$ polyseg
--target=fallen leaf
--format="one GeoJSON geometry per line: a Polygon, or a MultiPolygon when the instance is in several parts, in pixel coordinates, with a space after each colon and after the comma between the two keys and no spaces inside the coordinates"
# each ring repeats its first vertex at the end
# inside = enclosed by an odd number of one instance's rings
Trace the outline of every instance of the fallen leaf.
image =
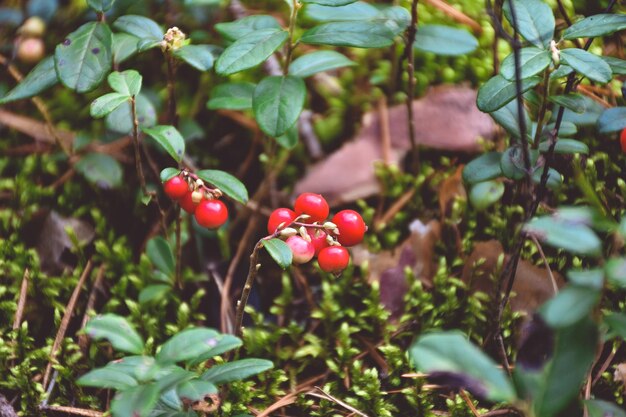
{"type": "Polygon", "coordinates": [[[464,165],[459,165],[454,174],[443,180],[439,187],[439,192],[438,197],[439,201],[440,211],[442,218],[448,218],[451,214],[452,205],[457,199],[466,200],[467,198],[467,193],[462,181],[462,173],[464,165]]]}
{"type": "Polygon", "coordinates": [[[620,382],[624,385],[624,389],[626,392],[626,363],[621,363],[615,366],[614,379],[615,382],[620,382]]]}

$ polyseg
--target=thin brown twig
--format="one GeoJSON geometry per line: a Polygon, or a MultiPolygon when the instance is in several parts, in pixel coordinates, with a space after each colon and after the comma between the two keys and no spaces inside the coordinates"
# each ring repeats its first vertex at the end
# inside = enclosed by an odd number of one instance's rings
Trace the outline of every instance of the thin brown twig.
{"type": "Polygon", "coordinates": [[[468,406],[475,417],[480,417],[480,415],[478,411],[465,390],[461,389],[458,393],[468,406]]]}
{"type": "Polygon", "coordinates": [[[235,333],[237,336],[241,336],[243,332],[242,326],[244,313],[251,290],[261,265],[258,262],[259,251],[263,246],[263,239],[261,239],[255,246],[250,257],[249,271],[243,288],[241,297],[236,306],[235,333]]]}
{"type": "Polygon", "coordinates": [[[411,7],[411,23],[408,29],[407,35],[407,39],[405,47],[405,54],[407,58],[408,87],[406,105],[407,106],[409,135],[411,147],[411,169],[416,173],[419,162],[419,150],[416,142],[415,121],[413,107],[413,103],[415,95],[415,85],[414,50],[413,45],[416,39],[418,20],[418,0],[412,0],[411,7]]]}
{"type": "Polygon", "coordinates": [[[462,12],[456,9],[444,1],[442,0],[425,0],[426,2],[442,11],[442,12],[446,14],[460,23],[465,24],[470,27],[478,34],[482,34],[483,29],[480,24],[470,17],[462,12]]]}
{"type": "MultiPolygon", "coordinates": [[[[81,325],[81,329],[84,329],[86,325],[89,320],[89,312],[94,309],[97,297],[97,293],[101,288],[102,282],[104,279],[106,267],[106,264],[101,264],[99,268],[93,285],[88,298],[84,313],[83,318],[81,325]]],[[[80,334],[79,337],[79,344],[84,353],[89,345],[89,337],[85,334],[80,334]]]]}
{"type": "Polygon", "coordinates": [[[382,143],[381,145],[382,149],[383,161],[385,165],[389,165],[391,160],[391,137],[389,121],[389,114],[386,97],[382,95],[378,102],[378,108],[380,120],[380,131],[382,143]]]}
{"type": "Polygon", "coordinates": [[[307,395],[313,396],[331,401],[339,405],[355,414],[356,414],[362,417],[369,417],[368,415],[337,398],[328,393],[321,388],[315,385],[315,391],[308,392],[307,395]]]}
{"type": "Polygon", "coordinates": [[[387,223],[411,201],[416,192],[416,188],[412,188],[406,192],[391,205],[388,210],[375,220],[374,225],[374,230],[379,230],[387,223]]]}
{"type": "Polygon", "coordinates": [[[41,406],[41,410],[52,411],[69,414],[76,415],[88,417],[104,417],[105,413],[97,411],[87,409],[83,409],[72,407],[52,405],[41,406]]]}
{"type": "Polygon", "coordinates": [[[65,312],[60,324],[58,331],[49,354],[49,361],[44,374],[43,383],[44,387],[48,385],[49,378],[53,363],[55,361],[57,352],[61,344],[67,330],[68,325],[74,310],[79,295],[85,283],[91,272],[93,264],[91,260],[88,260],[86,265],[72,294],[65,309],[65,312]]]}
{"type": "Polygon", "coordinates": [[[555,295],[559,292],[558,286],[555,278],[553,274],[552,270],[542,249],[542,247],[536,236],[532,235],[530,237],[533,242],[537,248],[545,266],[545,267],[548,272],[553,288],[555,295]]]}
{"type": "Polygon", "coordinates": [[[27,267],[24,272],[16,311],[13,326],[13,330],[18,330],[21,324],[25,306],[26,302],[28,288],[30,276],[30,272],[27,267]]]}

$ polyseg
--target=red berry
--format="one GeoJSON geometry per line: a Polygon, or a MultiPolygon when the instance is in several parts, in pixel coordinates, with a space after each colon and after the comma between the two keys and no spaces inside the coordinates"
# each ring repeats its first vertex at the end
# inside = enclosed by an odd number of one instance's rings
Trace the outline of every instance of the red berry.
{"type": "Polygon", "coordinates": [[[312,217],[307,222],[323,221],[328,217],[329,211],[329,207],[324,197],[318,194],[310,193],[303,193],[298,196],[295,202],[295,212],[299,215],[306,214],[312,217]]]}
{"type": "Polygon", "coordinates": [[[190,214],[194,214],[195,211],[198,204],[194,203],[192,199],[192,193],[193,192],[189,191],[178,201],[183,210],[190,214]]]}
{"type": "Polygon", "coordinates": [[[334,273],[338,273],[344,270],[348,266],[350,258],[349,252],[345,247],[339,246],[330,246],[321,250],[318,256],[318,262],[321,269],[326,272],[334,273]]]}
{"type": "Polygon", "coordinates": [[[195,217],[198,223],[199,224],[204,227],[213,229],[218,228],[224,224],[228,218],[228,211],[226,206],[221,200],[202,200],[197,206],[195,210],[195,217]]]}
{"type": "Polygon", "coordinates": [[[273,234],[279,226],[284,222],[286,227],[289,224],[297,217],[296,213],[292,210],[287,208],[278,208],[272,212],[269,218],[267,228],[269,234],[273,234]]]}
{"type": "Polygon", "coordinates": [[[327,235],[325,232],[319,229],[315,229],[307,228],[307,232],[315,249],[315,256],[317,256],[321,250],[329,246],[329,245],[326,239],[327,235]]]}
{"type": "Polygon", "coordinates": [[[362,241],[367,228],[361,216],[355,210],[342,210],[335,215],[332,219],[332,223],[336,225],[339,231],[338,240],[343,246],[354,246],[362,241]]]}
{"type": "Polygon", "coordinates": [[[310,261],[313,257],[315,253],[315,249],[312,243],[307,241],[298,235],[289,237],[286,241],[287,244],[290,248],[293,254],[293,263],[298,264],[302,264],[310,261]]]}
{"type": "Polygon", "coordinates": [[[166,195],[172,199],[176,200],[180,199],[186,195],[189,190],[187,182],[181,177],[177,175],[166,181],[163,186],[165,191],[166,195]]]}
{"type": "Polygon", "coordinates": [[[624,153],[626,153],[626,128],[622,130],[620,136],[620,140],[621,148],[624,153]]]}

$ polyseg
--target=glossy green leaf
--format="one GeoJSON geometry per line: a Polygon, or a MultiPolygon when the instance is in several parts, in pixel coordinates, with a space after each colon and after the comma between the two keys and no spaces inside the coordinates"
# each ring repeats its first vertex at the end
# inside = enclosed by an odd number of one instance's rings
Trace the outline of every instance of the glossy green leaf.
{"type": "Polygon", "coordinates": [[[100,118],[104,117],[110,113],[118,107],[123,103],[128,101],[131,98],[127,95],[118,93],[108,93],[98,98],[91,103],[90,108],[90,115],[94,118],[100,118]]]}
{"type": "Polygon", "coordinates": [[[599,400],[585,400],[584,402],[590,417],[626,417],[626,411],[622,408],[615,404],[607,401],[599,400]]]}
{"type": "Polygon", "coordinates": [[[141,40],[151,42],[149,43],[157,44],[163,40],[164,33],[157,23],[147,17],[138,15],[127,15],[119,17],[113,24],[113,27],[118,30],[134,36],[141,40]]]}
{"type": "MultiPolygon", "coordinates": [[[[578,153],[585,154],[589,154],[589,147],[584,143],[577,140],[562,138],[558,140],[555,146],[554,152],[558,154],[573,154],[578,153]]],[[[540,152],[547,152],[549,148],[549,142],[546,141],[539,144],[539,148],[540,152]]]]}
{"type": "Polygon", "coordinates": [[[139,294],[138,300],[140,304],[146,304],[154,301],[158,301],[164,299],[172,290],[172,285],[160,284],[156,284],[154,285],[149,285],[141,290],[139,294]]]}
{"type": "Polygon", "coordinates": [[[182,136],[174,126],[166,125],[162,125],[151,128],[142,128],[142,131],[151,137],[164,148],[175,161],[179,162],[181,161],[185,151],[185,143],[182,136]]]}
{"type": "Polygon", "coordinates": [[[140,39],[132,35],[122,32],[118,33],[114,33],[112,40],[112,46],[113,62],[118,65],[122,63],[131,57],[135,55],[138,51],[138,43],[140,39]]]}
{"type": "Polygon", "coordinates": [[[156,363],[153,357],[149,356],[125,356],[123,358],[109,362],[106,366],[106,368],[112,370],[124,373],[132,377],[140,382],[146,382],[152,380],[161,368],[156,363]]]}
{"type": "Polygon", "coordinates": [[[575,285],[571,285],[559,291],[557,295],[542,306],[539,310],[543,318],[550,327],[555,328],[561,328],[571,326],[585,317],[589,316],[592,310],[600,298],[600,291],[591,287],[575,285]]]}
{"type": "Polygon", "coordinates": [[[320,5],[333,7],[344,6],[355,2],[357,0],[302,0],[303,3],[308,4],[318,4],[320,5]]]}
{"type": "Polygon", "coordinates": [[[214,48],[208,45],[186,45],[174,51],[174,55],[193,67],[200,71],[208,71],[213,67],[214,61],[213,50],[214,48]]]}
{"type": "Polygon", "coordinates": [[[626,60],[621,59],[609,56],[601,56],[601,60],[602,59],[608,64],[612,71],[613,75],[626,75],[626,60]]]}
{"type": "Polygon", "coordinates": [[[92,339],[96,340],[107,339],[116,350],[136,354],[140,354],[144,349],[144,344],[142,339],[132,326],[123,317],[112,314],[107,314],[93,317],[85,327],[85,331],[92,339]]]}
{"type": "Polygon", "coordinates": [[[550,75],[550,80],[556,79],[567,76],[574,71],[573,68],[567,65],[563,64],[560,64],[557,69],[553,71],[550,75]]]}
{"type": "Polygon", "coordinates": [[[610,312],[603,318],[604,325],[608,327],[607,339],[618,337],[626,340],[626,314],[622,313],[618,313],[610,312]]]}
{"type": "Polygon", "coordinates": [[[518,31],[526,40],[537,47],[547,49],[554,37],[555,23],[555,19],[551,9],[547,4],[540,0],[506,0],[503,5],[503,10],[506,18],[513,27],[514,25],[510,6],[512,2],[515,13],[518,31]]]}
{"type": "Polygon", "coordinates": [[[301,43],[310,44],[323,45],[342,46],[364,48],[378,48],[392,46],[396,33],[380,22],[374,21],[356,21],[342,22],[333,22],[323,23],[304,32],[300,39],[301,43]]]}
{"type": "Polygon", "coordinates": [[[617,31],[626,29],[626,15],[622,14],[600,14],[596,15],[590,16],[574,23],[563,32],[563,39],[587,38],[591,38],[609,35],[617,31]]]}
{"type": "Polygon", "coordinates": [[[137,385],[137,381],[132,377],[125,373],[115,369],[107,367],[94,369],[83,375],[76,381],[76,385],[119,390],[124,390],[137,385]]]}
{"type": "Polygon", "coordinates": [[[608,260],[605,266],[605,271],[608,282],[614,285],[622,288],[626,288],[626,258],[620,257],[622,258],[612,258],[608,260]]]}
{"type": "Polygon", "coordinates": [[[504,193],[505,187],[502,182],[492,180],[478,183],[473,186],[470,192],[469,199],[472,205],[475,209],[480,211],[483,210],[499,201],[504,193]]]}
{"type": "Polygon", "coordinates": [[[560,220],[557,216],[543,216],[545,217],[535,218],[523,227],[526,232],[535,236],[540,240],[558,249],[562,249],[575,254],[596,256],[600,255],[602,247],[602,242],[598,237],[587,225],[560,220]]]}
{"type": "Polygon", "coordinates": [[[203,362],[229,351],[237,348],[242,346],[242,340],[232,335],[225,334],[221,334],[216,337],[216,343],[208,350],[207,350],[198,356],[189,361],[192,365],[203,362]]]}
{"type": "Polygon", "coordinates": [[[190,328],[182,331],[176,334],[165,343],[161,347],[156,356],[157,362],[161,364],[171,364],[195,358],[201,355],[212,348],[217,345],[218,338],[220,336],[218,332],[212,329],[204,328],[190,328]]]}
{"type": "Polygon", "coordinates": [[[216,72],[221,75],[230,75],[259,65],[272,55],[276,50],[282,46],[288,37],[288,33],[281,29],[271,29],[261,29],[250,33],[239,39],[223,51],[215,65],[216,72]]]}
{"type": "Polygon", "coordinates": [[[193,379],[180,384],[177,388],[177,393],[181,399],[185,399],[193,401],[198,401],[203,400],[206,396],[218,393],[218,389],[213,383],[199,379],[193,379]]]}
{"type": "Polygon", "coordinates": [[[584,50],[576,48],[568,48],[560,51],[561,61],[574,69],[578,73],[585,76],[591,80],[601,83],[606,83],[610,81],[612,77],[612,71],[608,64],[598,56],[584,50]]]}
{"type": "Polygon", "coordinates": [[[416,50],[433,53],[438,55],[455,56],[468,54],[474,51],[478,46],[478,41],[469,31],[442,25],[431,24],[419,26],[413,46],[416,50]]]}
{"type": "Polygon", "coordinates": [[[161,366],[154,376],[155,383],[159,389],[160,392],[168,391],[174,389],[179,385],[185,382],[193,379],[197,377],[196,373],[187,370],[176,365],[170,364],[164,365],[157,361],[161,366]]]}
{"type": "Polygon", "coordinates": [[[293,76],[271,76],[263,79],[256,87],[253,98],[253,108],[255,116],[261,130],[269,136],[276,137],[283,135],[286,131],[296,123],[303,109],[306,96],[306,87],[304,82],[301,78],[293,76]]]}
{"type": "Polygon", "coordinates": [[[201,170],[196,173],[197,176],[204,181],[216,187],[229,197],[238,202],[244,204],[248,201],[248,192],[244,184],[238,179],[232,175],[226,172],[218,170],[201,170]]]}
{"type": "Polygon", "coordinates": [[[291,265],[293,258],[293,254],[291,250],[287,244],[283,241],[276,238],[263,241],[263,245],[267,251],[270,255],[276,262],[281,268],[285,269],[291,265]]]}
{"type": "Polygon", "coordinates": [[[45,58],[39,63],[11,90],[7,93],[4,97],[0,98],[0,105],[5,104],[10,102],[35,96],[57,84],[58,80],[57,75],[54,69],[54,57],[50,56],[45,58]]]}
{"type": "MultiPolygon", "coordinates": [[[[489,80],[479,88],[477,99],[477,107],[482,111],[488,113],[495,111],[499,109],[511,101],[516,97],[516,89],[515,82],[507,80],[500,75],[496,75],[489,80]]],[[[541,81],[540,77],[535,76],[522,80],[522,92],[525,92],[537,85],[541,81]]]]}
{"type": "Polygon", "coordinates": [[[618,132],[626,128],[626,107],[612,107],[614,108],[605,109],[600,116],[597,121],[597,126],[599,133],[609,133],[618,132]]]}
{"type": "Polygon", "coordinates": [[[502,175],[500,164],[502,154],[499,152],[487,152],[473,160],[464,167],[462,175],[465,182],[469,184],[474,184],[494,179],[502,175]]]}
{"type": "MultiPolygon", "coordinates": [[[[563,182],[562,175],[557,171],[553,168],[549,168],[548,173],[548,178],[546,182],[546,186],[551,190],[555,190],[561,187],[563,182]]],[[[534,184],[538,184],[541,182],[541,178],[543,171],[543,167],[540,167],[534,171],[532,176],[532,180],[534,184]]]]}
{"type": "MultiPolygon", "coordinates": [[[[602,112],[605,110],[605,107],[589,97],[584,96],[583,98],[587,110],[583,114],[576,113],[568,109],[565,109],[563,117],[563,122],[571,122],[578,126],[591,126],[595,125],[602,112]]],[[[558,110],[556,105],[552,113],[552,121],[555,121],[558,110]]]]}
{"type": "Polygon", "coordinates": [[[253,96],[256,84],[247,82],[237,82],[235,83],[226,83],[217,85],[210,93],[210,99],[207,104],[208,108],[213,110],[217,109],[240,110],[244,110],[251,109],[253,96]]]}
{"type": "Polygon", "coordinates": [[[149,240],[146,246],[146,254],[154,266],[163,272],[169,275],[174,274],[175,264],[174,253],[168,241],[161,237],[160,235],[149,240]]]}
{"type": "Polygon", "coordinates": [[[60,81],[67,87],[81,93],[87,92],[97,87],[104,79],[111,69],[112,65],[112,32],[105,23],[91,22],[83,25],[73,32],[55,48],[55,68],[60,81]]]}
{"type": "Polygon", "coordinates": [[[274,17],[267,15],[252,15],[231,22],[223,23],[219,23],[215,25],[215,29],[228,40],[235,41],[251,33],[253,33],[259,30],[268,29],[281,29],[279,22],[274,17]]]}
{"type": "Polygon", "coordinates": [[[327,51],[317,51],[304,55],[293,61],[289,67],[289,75],[305,78],[320,72],[328,71],[348,66],[353,66],[357,64],[339,52],[329,50],[327,51]]]}
{"type": "MultiPolygon", "coordinates": [[[[541,72],[549,66],[552,61],[551,55],[549,51],[535,47],[528,47],[520,49],[521,78],[527,78],[541,72]]],[[[508,80],[513,81],[515,78],[515,61],[514,54],[512,51],[503,61],[500,70],[501,75],[508,80]]]]}
{"type": "Polygon", "coordinates": [[[467,388],[474,391],[479,389],[481,395],[492,401],[512,402],[515,398],[515,392],[511,383],[501,369],[486,355],[468,340],[466,336],[458,331],[431,333],[423,335],[409,347],[409,358],[418,371],[427,373],[442,372],[460,374],[464,379],[471,380],[472,386],[467,388]]]}
{"type": "Polygon", "coordinates": [[[97,12],[105,12],[109,10],[112,6],[115,0],[87,0],[88,6],[97,12]]]}
{"type": "MultiPolygon", "coordinates": [[[[516,180],[520,180],[526,176],[526,168],[523,151],[521,146],[515,145],[506,149],[502,154],[500,164],[503,175],[508,178],[516,180]]],[[[530,170],[535,164],[538,157],[538,152],[530,149],[529,154],[530,170]]]]}
{"type": "Polygon", "coordinates": [[[363,1],[359,1],[340,7],[332,7],[315,4],[308,5],[305,9],[305,15],[310,19],[323,22],[330,21],[367,20],[377,18],[380,14],[380,10],[370,4],[363,1]]]}
{"type": "Polygon", "coordinates": [[[123,173],[120,163],[109,155],[97,153],[89,153],[82,156],[79,161],[75,164],[74,168],[80,173],[89,181],[104,189],[114,188],[121,185],[123,173]]]}
{"type": "Polygon", "coordinates": [[[229,382],[242,380],[249,377],[266,371],[273,368],[273,364],[271,361],[251,358],[249,359],[244,359],[213,366],[208,370],[202,374],[201,379],[212,383],[216,385],[220,385],[229,382]]]}
{"type": "Polygon", "coordinates": [[[181,172],[181,170],[177,168],[168,167],[168,168],[163,169],[160,174],[160,176],[161,182],[165,182],[170,179],[177,175],[181,172]]]}
{"type": "Polygon", "coordinates": [[[286,133],[282,135],[275,138],[278,144],[283,147],[287,149],[292,149],[298,144],[299,138],[299,134],[298,123],[295,123],[292,127],[288,129],[286,133]]]}
{"type": "Polygon", "coordinates": [[[114,417],[147,417],[153,409],[157,402],[159,397],[159,389],[154,383],[147,385],[142,385],[126,390],[117,393],[111,403],[111,412],[114,417]]]}
{"type": "MultiPolygon", "coordinates": [[[[131,113],[131,105],[129,101],[128,103],[124,103],[108,115],[106,117],[105,122],[107,129],[118,133],[127,134],[131,133],[133,127],[133,123],[131,113]]],[[[144,95],[140,93],[136,98],[137,119],[140,127],[151,127],[155,125],[157,121],[156,109],[150,100],[144,95]]]]}
{"type": "MultiPolygon", "coordinates": [[[[508,133],[514,137],[519,138],[521,137],[521,129],[519,123],[517,100],[513,100],[496,111],[489,113],[492,118],[505,129],[508,133]]],[[[532,123],[529,114],[523,106],[523,117],[525,122],[527,137],[532,123]]]]}
{"type": "Polygon", "coordinates": [[[559,105],[564,107],[574,112],[579,114],[583,113],[587,110],[585,97],[579,94],[575,93],[569,93],[571,94],[563,95],[549,96],[548,99],[552,102],[559,105]]]}
{"type": "Polygon", "coordinates": [[[135,96],[139,94],[142,86],[142,77],[136,70],[128,70],[121,72],[115,71],[108,75],[107,80],[112,89],[121,94],[129,96],[135,96]]]}

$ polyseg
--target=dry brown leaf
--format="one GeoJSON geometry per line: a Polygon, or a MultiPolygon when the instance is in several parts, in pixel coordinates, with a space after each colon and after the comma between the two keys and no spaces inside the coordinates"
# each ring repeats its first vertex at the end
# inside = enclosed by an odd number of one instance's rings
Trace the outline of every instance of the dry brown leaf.
{"type": "MultiPolygon", "coordinates": [[[[380,112],[376,110],[364,115],[362,128],[353,140],[345,144],[336,152],[311,167],[303,179],[296,184],[294,194],[305,192],[313,192],[323,194],[332,206],[367,197],[379,191],[379,185],[374,173],[374,163],[383,160],[383,154],[381,134],[380,112]]],[[[413,106],[415,115],[416,141],[421,146],[450,151],[473,152],[482,150],[481,138],[492,139],[497,128],[491,118],[476,108],[476,91],[466,87],[455,87],[445,86],[431,89],[426,96],[414,102],[413,106]]],[[[388,156],[390,164],[397,164],[410,148],[406,107],[402,104],[389,108],[389,135],[391,139],[391,149],[388,156]]]]}
{"type": "Polygon", "coordinates": [[[626,363],[621,363],[615,366],[614,378],[614,381],[619,382],[620,382],[624,385],[624,389],[626,392],[626,363]]]}
{"type": "Polygon", "coordinates": [[[462,173],[464,165],[459,165],[454,174],[443,180],[441,184],[440,184],[438,196],[441,216],[445,218],[449,217],[454,201],[458,199],[467,200],[467,193],[462,181],[462,173]]]}

